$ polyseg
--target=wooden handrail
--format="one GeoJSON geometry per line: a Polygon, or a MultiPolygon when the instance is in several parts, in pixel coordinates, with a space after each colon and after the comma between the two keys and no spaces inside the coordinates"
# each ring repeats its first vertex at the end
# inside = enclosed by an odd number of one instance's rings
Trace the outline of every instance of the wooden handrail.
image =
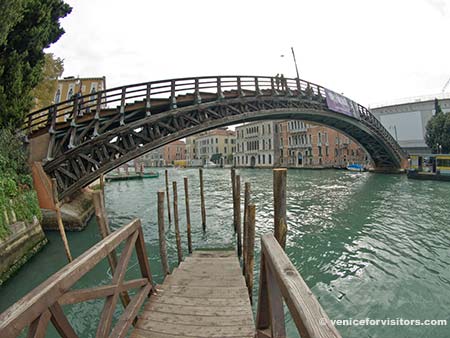
{"type": "Polygon", "coordinates": [[[70,324],[61,307],[64,304],[72,304],[106,297],[105,305],[103,311],[99,316],[100,320],[98,333],[100,337],[125,337],[146,297],[151,293],[153,285],[151,273],[145,248],[144,238],[140,220],[136,219],[112,233],[53,275],[40,285],[30,292],[0,315],[0,337],[5,338],[17,337],[25,327],[29,326],[28,338],[44,337],[50,320],[62,337],[78,337],[70,324]],[[111,285],[103,285],[98,287],[83,289],[69,290],[72,286],[106,257],[124,241],[126,242],[113,277],[111,285]],[[116,324],[111,330],[112,317],[119,295],[131,289],[138,289],[116,324]],[[126,281],[124,279],[127,267],[133,248],[135,248],[140,269],[143,278],[126,281]]]}
{"type": "Polygon", "coordinates": [[[261,255],[261,266],[257,315],[256,322],[258,337],[271,337],[275,338],[286,337],[284,312],[283,305],[283,298],[286,303],[297,328],[302,338],[337,338],[341,336],[332,323],[318,301],[313,294],[280,245],[272,234],[267,234],[262,236],[261,255]]]}
{"type": "MultiPolygon", "coordinates": [[[[89,93],[82,96],[78,95],[73,98],[53,105],[53,110],[48,107],[32,112],[26,116],[22,131],[29,134],[41,129],[48,129],[50,121],[62,118],[66,120],[74,117],[74,111],[92,113],[95,108],[96,114],[99,107],[115,108],[110,105],[120,102],[120,107],[123,111],[123,105],[130,103],[132,99],[145,101],[151,98],[171,98],[171,107],[175,108],[176,96],[189,93],[200,97],[202,90],[216,94],[221,98],[224,90],[236,90],[239,95],[246,96],[245,90],[250,90],[256,96],[264,95],[263,90],[268,90],[272,94],[275,82],[280,83],[280,79],[268,76],[248,76],[232,75],[228,76],[211,76],[184,78],[180,78],[139,83],[108,89],[94,93],[89,93]]],[[[317,100],[324,100],[326,96],[326,89],[314,83],[295,78],[285,78],[283,81],[286,93],[317,97],[317,100]]],[[[356,104],[359,114],[359,118],[377,131],[381,130],[381,134],[391,143],[393,138],[381,125],[372,115],[369,110],[361,105],[356,104]]],[[[398,148],[398,152],[403,151],[398,148]]]]}

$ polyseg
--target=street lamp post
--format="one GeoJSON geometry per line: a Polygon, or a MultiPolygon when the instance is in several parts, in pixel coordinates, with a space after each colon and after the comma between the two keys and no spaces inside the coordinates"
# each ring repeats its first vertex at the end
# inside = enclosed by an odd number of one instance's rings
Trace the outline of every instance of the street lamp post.
{"type": "Polygon", "coordinates": [[[292,46],[291,49],[292,53],[295,66],[296,70],[297,79],[299,79],[299,73],[297,64],[296,60],[295,51],[294,53],[294,49],[292,46]]]}

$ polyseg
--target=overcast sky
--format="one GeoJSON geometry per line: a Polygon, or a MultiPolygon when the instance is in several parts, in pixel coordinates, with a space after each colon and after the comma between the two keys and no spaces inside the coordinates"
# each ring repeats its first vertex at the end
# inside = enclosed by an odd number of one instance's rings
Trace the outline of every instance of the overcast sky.
{"type": "Polygon", "coordinates": [[[294,46],[301,78],[343,93],[364,106],[399,98],[440,92],[450,75],[450,7],[447,0],[338,0],[256,1],[244,0],[210,1],[190,0],[165,1],[133,0],[66,0],[73,8],[72,13],[61,22],[66,32],[59,41],[48,50],[65,60],[65,76],[106,76],[107,87],[169,78],[208,75],[274,75],[281,72],[288,77],[296,77],[290,48],[294,46]]]}

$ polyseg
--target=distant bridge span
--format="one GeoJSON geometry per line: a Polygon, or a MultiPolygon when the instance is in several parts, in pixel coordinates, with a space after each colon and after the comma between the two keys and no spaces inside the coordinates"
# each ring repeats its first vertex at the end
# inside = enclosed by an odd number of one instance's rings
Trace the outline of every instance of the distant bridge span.
{"type": "Polygon", "coordinates": [[[298,79],[285,79],[257,76],[213,76],[164,80],[123,86],[83,96],[77,96],[72,99],[32,113],[27,118],[24,129],[29,141],[33,160],[43,160],[45,173],[56,179],[60,198],[68,196],[97,179],[103,174],[145,153],[178,139],[215,128],[249,121],[283,119],[298,119],[325,125],[340,131],[355,140],[369,153],[377,170],[390,171],[405,167],[407,155],[369,110],[345,97],[315,84],[298,79]]]}

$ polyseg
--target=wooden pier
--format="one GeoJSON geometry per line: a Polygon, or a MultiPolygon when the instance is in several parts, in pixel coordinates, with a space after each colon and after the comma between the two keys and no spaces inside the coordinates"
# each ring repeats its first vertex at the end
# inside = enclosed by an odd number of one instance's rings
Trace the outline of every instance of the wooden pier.
{"type": "MultiPolygon", "coordinates": [[[[161,285],[154,284],[145,244],[141,221],[137,219],[113,232],[110,231],[101,190],[94,197],[98,222],[103,239],[49,278],[0,315],[0,338],[13,338],[26,334],[26,338],[44,338],[50,321],[62,338],[79,338],[63,310],[63,306],[99,299],[106,299],[101,313],[91,314],[94,321],[98,320],[96,338],[200,338],[215,337],[242,338],[259,337],[286,338],[284,302],[302,338],[337,338],[341,337],[321,306],[284,251],[286,240],[286,217],[285,198],[286,170],[274,170],[275,195],[274,207],[279,209],[274,218],[274,233],[261,234],[261,247],[257,310],[254,321],[252,309],[255,227],[255,205],[250,203],[250,186],[246,185],[243,238],[237,235],[237,250],[195,250],[182,261],[179,254],[179,265],[171,271],[167,262],[166,241],[164,223],[164,191],[158,192],[158,220],[161,262],[163,266],[164,279],[161,285]],[[103,259],[108,259],[113,275],[110,284],[83,289],[73,289],[74,285],[103,259]],[[141,274],[139,278],[125,280],[128,265],[134,249],[141,274]],[[120,300],[123,306],[122,313],[115,322],[116,305],[120,300]],[[121,243],[125,243],[119,257],[116,251],[121,243]],[[238,252],[242,254],[242,268],[238,256],[238,252]],[[132,297],[129,290],[135,290],[132,297]]],[[[176,183],[174,184],[174,216],[178,223],[176,183]]],[[[240,193],[237,181],[232,183],[236,194],[240,193]]],[[[191,248],[190,224],[188,228],[189,252],[191,248]]],[[[238,225],[236,231],[242,231],[238,225]]]]}
{"type": "Polygon", "coordinates": [[[133,338],[156,338],[219,337],[254,337],[255,329],[251,307],[244,278],[241,271],[239,261],[234,251],[194,251],[192,255],[180,264],[164,281],[162,285],[156,286],[155,293],[146,304],[131,336],[133,338]]]}

